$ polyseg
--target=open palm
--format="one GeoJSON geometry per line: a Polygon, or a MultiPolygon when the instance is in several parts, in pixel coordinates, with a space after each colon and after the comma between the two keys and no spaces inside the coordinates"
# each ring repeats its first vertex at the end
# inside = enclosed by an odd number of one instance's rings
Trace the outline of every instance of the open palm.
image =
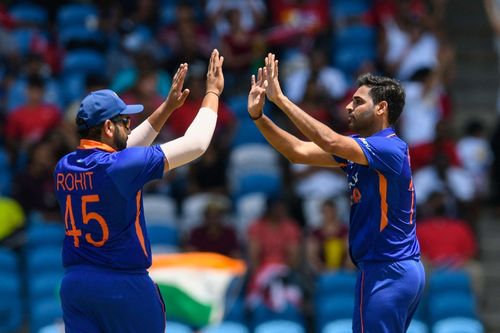
{"type": "Polygon", "coordinates": [[[268,82],[266,89],[266,94],[269,99],[273,102],[277,101],[279,97],[283,95],[279,82],[278,75],[278,61],[273,53],[269,53],[265,60],[265,67],[263,73],[264,80],[268,82]]]}
{"type": "Polygon", "coordinates": [[[257,118],[261,116],[263,108],[265,101],[266,88],[268,84],[266,80],[264,80],[263,69],[259,67],[258,72],[257,79],[256,81],[255,75],[252,75],[251,84],[251,89],[249,93],[248,100],[248,112],[252,118],[257,118]]]}

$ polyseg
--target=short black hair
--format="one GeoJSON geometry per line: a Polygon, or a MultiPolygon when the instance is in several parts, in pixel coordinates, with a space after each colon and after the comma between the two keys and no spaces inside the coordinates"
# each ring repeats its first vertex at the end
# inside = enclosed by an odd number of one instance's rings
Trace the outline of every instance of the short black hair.
{"type": "Polygon", "coordinates": [[[394,125],[402,112],[405,104],[405,91],[399,81],[388,77],[378,76],[368,73],[369,74],[364,74],[358,77],[357,82],[357,87],[366,86],[371,89],[369,93],[375,104],[385,101],[388,103],[388,120],[390,125],[394,125]]]}
{"type": "Polygon", "coordinates": [[[91,127],[86,129],[78,130],[78,132],[80,139],[87,139],[96,141],[100,141],[101,139],[102,128],[102,124],[99,124],[99,125],[91,127]]]}

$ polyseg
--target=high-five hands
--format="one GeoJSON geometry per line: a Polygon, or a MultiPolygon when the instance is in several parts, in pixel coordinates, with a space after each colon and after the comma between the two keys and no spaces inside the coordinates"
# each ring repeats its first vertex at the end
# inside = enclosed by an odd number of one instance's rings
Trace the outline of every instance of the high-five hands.
{"type": "Polygon", "coordinates": [[[212,53],[210,58],[207,72],[206,87],[206,91],[207,93],[211,92],[217,94],[219,97],[224,88],[224,76],[222,70],[222,66],[224,61],[224,57],[219,55],[218,49],[214,49],[212,53]]]}
{"type": "Polygon", "coordinates": [[[264,79],[263,69],[259,67],[256,81],[255,75],[252,75],[251,80],[251,89],[249,93],[248,100],[248,111],[250,116],[253,120],[257,120],[262,116],[263,108],[265,100],[266,89],[268,85],[268,81],[264,79]]]}
{"type": "Polygon", "coordinates": [[[265,59],[265,67],[263,72],[264,80],[268,81],[266,88],[266,95],[269,100],[276,104],[279,99],[284,96],[280,86],[278,78],[278,60],[276,60],[276,56],[272,53],[268,53],[268,55],[265,59]]]}
{"type": "Polygon", "coordinates": [[[188,68],[188,64],[183,62],[179,67],[176,73],[173,78],[171,88],[168,95],[166,99],[166,104],[167,110],[174,110],[178,108],[183,105],[186,99],[189,94],[189,89],[183,89],[183,86],[187,72],[188,68]]]}

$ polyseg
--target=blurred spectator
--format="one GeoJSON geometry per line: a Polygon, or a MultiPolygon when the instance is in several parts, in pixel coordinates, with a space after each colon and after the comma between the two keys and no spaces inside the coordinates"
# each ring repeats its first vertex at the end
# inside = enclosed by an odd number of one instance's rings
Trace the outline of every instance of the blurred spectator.
{"type": "Polygon", "coordinates": [[[241,29],[246,32],[259,30],[266,16],[266,4],[261,0],[208,0],[206,3],[206,12],[210,25],[214,27],[216,34],[220,37],[231,33],[232,31],[230,17],[227,15],[228,11],[237,11],[240,22],[241,29]]]}
{"type": "Polygon", "coordinates": [[[490,188],[490,183],[489,179],[491,166],[493,161],[493,153],[489,145],[489,143],[485,135],[485,129],[482,123],[478,120],[471,120],[466,124],[465,134],[457,143],[457,150],[461,163],[465,169],[469,172],[473,179],[476,197],[484,199],[488,196],[490,188]]]}
{"type": "Polygon", "coordinates": [[[419,68],[412,75],[409,81],[404,84],[406,95],[406,99],[404,111],[401,115],[399,125],[402,137],[407,143],[409,147],[413,147],[434,141],[436,132],[436,127],[439,121],[447,116],[446,111],[441,103],[444,91],[440,81],[439,71],[437,69],[425,68],[419,68]]]}
{"type": "Polygon", "coordinates": [[[132,66],[122,70],[115,75],[111,83],[111,89],[120,94],[127,92],[131,94],[143,94],[146,92],[141,90],[139,80],[150,75],[152,80],[154,77],[154,85],[151,87],[152,93],[153,91],[163,99],[167,96],[171,83],[170,75],[164,70],[160,68],[157,60],[153,55],[146,51],[140,51],[135,53],[133,58],[134,62],[132,66]]]}
{"type": "Polygon", "coordinates": [[[32,53],[23,58],[22,66],[18,75],[14,77],[12,82],[8,85],[6,105],[8,111],[10,112],[15,109],[26,103],[28,98],[28,90],[27,92],[30,77],[38,76],[42,79],[43,99],[44,103],[55,105],[62,109],[64,99],[60,86],[57,80],[54,79],[52,70],[40,55],[32,53]]]}
{"type": "Polygon", "coordinates": [[[431,165],[436,155],[441,154],[446,155],[449,162],[452,166],[460,166],[461,164],[456,148],[456,144],[452,136],[449,122],[445,120],[440,120],[436,125],[434,132],[434,139],[430,142],[420,144],[412,146],[410,146],[411,167],[414,172],[422,168],[431,165]]]}
{"type": "MultiPolygon", "coordinates": [[[[496,50],[497,54],[498,68],[500,75],[500,1],[496,0],[484,0],[485,10],[490,23],[494,34],[493,39],[494,37],[494,46],[496,50]]],[[[498,87],[497,100],[497,111],[500,115],[500,83],[498,87]]]]}
{"type": "Polygon", "coordinates": [[[205,153],[200,158],[189,165],[189,178],[188,182],[189,186],[188,190],[190,194],[205,192],[227,194],[226,173],[228,165],[228,151],[221,143],[215,140],[211,142],[205,153]]]}
{"type": "Polygon", "coordinates": [[[491,190],[492,190],[491,197],[492,201],[497,207],[498,213],[500,213],[500,113],[497,116],[496,124],[491,137],[490,142],[491,149],[494,157],[491,169],[491,179],[492,183],[491,190]]]}
{"type": "Polygon", "coordinates": [[[265,47],[261,36],[255,31],[244,29],[241,23],[241,12],[237,9],[228,9],[226,12],[227,20],[230,27],[230,31],[224,34],[221,39],[221,52],[225,58],[225,69],[227,69],[225,77],[227,81],[226,85],[230,94],[236,94],[245,92],[248,88],[248,82],[240,78],[251,76],[250,75],[252,67],[256,61],[261,59],[262,54],[264,54],[265,47]]]}
{"type": "Polygon", "coordinates": [[[348,228],[339,217],[335,202],[328,200],[323,202],[321,206],[322,216],[321,225],[311,230],[307,238],[306,247],[306,261],[313,273],[320,274],[324,272],[348,267],[352,268],[354,267],[349,258],[348,249],[348,228]]]}
{"type": "Polygon", "coordinates": [[[280,199],[268,198],[266,205],[266,210],[263,217],[251,223],[248,230],[248,246],[250,265],[254,272],[257,272],[268,264],[283,264],[292,268],[296,268],[298,263],[301,234],[297,221],[291,219],[288,215],[286,203],[280,199]]]}
{"type": "Polygon", "coordinates": [[[58,204],[54,193],[53,170],[56,163],[56,157],[51,144],[46,141],[42,141],[33,145],[29,150],[27,168],[15,178],[13,192],[13,197],[20,203],[27,215],[34,213],[40,213],[46,221],[62,221],[58,204]]]}
{"type": "Polygon", "coordinates": [[[159,40],[168,48],[166,64],[166,69],[172,73],[181,63],[187,62],[190,65],[201,62],[207,63],[212,47],[207,30],[203,23],[196,20],[194,10],[192,6],[186,3],[180,2],[176,8],[176,21],[173,25],[165,27],[160,33],[159,40]]]}
{"type": "Polygon", "coordinates": [[[327,54],[325,50],[319,47],[315,47],[309,54],[307,61],[303,66],[287,75],[284,82],[284,91],[294,103],[300,103],[304,99],[309,87],[315,88],[318,96],[313,97],[327,99],[334,101],[338,101],[344,97],[348,89],[348,85],[341,71],[328,64],[327,54]],[[311,82],[311,86],[307,84],[311,82]]]}
{"type": "Polygon", "coordinates": [[[313,47],[315,38],[328,31],[330,24],[330,6],[328,0],[276,0],[268,2],[272,24],[271,28],[266,33],[266,43],[276,48],[280,48],[284,56],[283,59],[286,60],[287,55],[292,54],[298,51],[303,52],[307,52],[313,47]]]}
{"type": "Polygon", "coordinates": [[[208,201],[204,211],[204,217],[201,225],[195,227],[190,231],[186,246],[186,251],[214,252],[234,258],[241,258],[241,247],[237,236],[236,231],[233,227],[226,223],[225,218],[228,207],[221,201],[208,201]]]}
{"type": "Polygon", "coordinates": [[[250,270],[249,303],[253,307],[263,303],[272,309],[278,311],[282,311],[290,304],[296,307],[300,306],[302,298],[300,287],[300,279],[297,275],[299,260],[301,232],[296,221],[288,216],[286,203],[282,199],[269,198],[266,203],[266,211],[261,218],[251,223],[248,230],[248,250],[250,270]]]}
{"type": "Polygon", "coordinates": [[[420,207],[424,210],[425,203],[434,192],[442,193],[445,197],[447,202],[446,213],[450,216],[461,216],[466,213],[475,198],[474,185],[471,175],[463,168],[451,165],[447,155],[438,152],[435,156],[432,164],[418,170],[414,174],[414,184],[417,195],[416,198],[417,207],[420,207]]]}
{"type": "Polygon", "coordinates": [[[458,218],[452,218],[446,214],[446,197],[442,193],[434,192],[429,197],[426,203],[429,215],[419,220],[417,224],[417,235],[421,249],[422,259],[429,271],[442,268],[459,268],[467,270],[473,279],[473,287],[480,296],[483,288],[483,276],[481,264],[477,262],[478,252],[478,246],[473,229],[470,226],[465,220],[458,218]]]}
{"type": "Polygon", "coordinates": [[[8,145],[14,154],[21,152],[29,145],[38,141],[53,128],[60,124],[61,120],[61,114],[59,109],[54,105],[46,104],[43,100],[43,90],[44,84],[43,79],[39,76],[31,76],[28,78],[27,95],[27,103],[15,109],[8,115],[6,123],[6,136],[8,145]]]}
{"type": "Polygon", "coordinates": [[[414,15],[410,12],[406,11],[406,7],[402,2],[397,5],[398,11],[394,17],[386,17],[382,23],[383,27],[382,32],[383,33],[384,47],[382,56],[385,64],[388,75],[393,76],[401,80],[408,80],[417,69],[425,67],[433,69],[438,63],[439,42],[436,35],[427,29],[423,20],[424,15],[414,15]]]}

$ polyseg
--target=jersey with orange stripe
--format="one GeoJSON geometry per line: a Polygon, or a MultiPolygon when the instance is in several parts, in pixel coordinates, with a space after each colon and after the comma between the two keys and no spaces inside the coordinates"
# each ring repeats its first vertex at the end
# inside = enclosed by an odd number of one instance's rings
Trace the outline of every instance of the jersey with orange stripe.
{"type": "Polygon", "coordinates": [[[143,186],[148,182],[162,177],[164,169],[164,154],[159,146],[130,148],[117,152],[107,145],[89,140],[82,140],[79,149],[63,157],[58,163],[54,171],[55,189],[65,222],[66,234],[63,246],[63,264],[66,268],[77,265],[88,265],[120,270],[145,271],[151,264],[151,254],[150,245],[146,234],[141,192],[143,186]]]}
{"type": "Polygon", "coordinates": [[[415,218],[415,192],[413,186],[408,149],[407,144],[396,136],[393,128],[389,127],[369,137],[364,138],[354,135],[353,137],[362,149],[368,161],[368,167],[334,156],[336,160],[344,165],[342,169],[347,173],[348,181],[351,192],[351,206],[349,240],[351,258],[355,263],[376,261],[394,261],[420,258],[420,248],[416,237],[415,218]]]}

